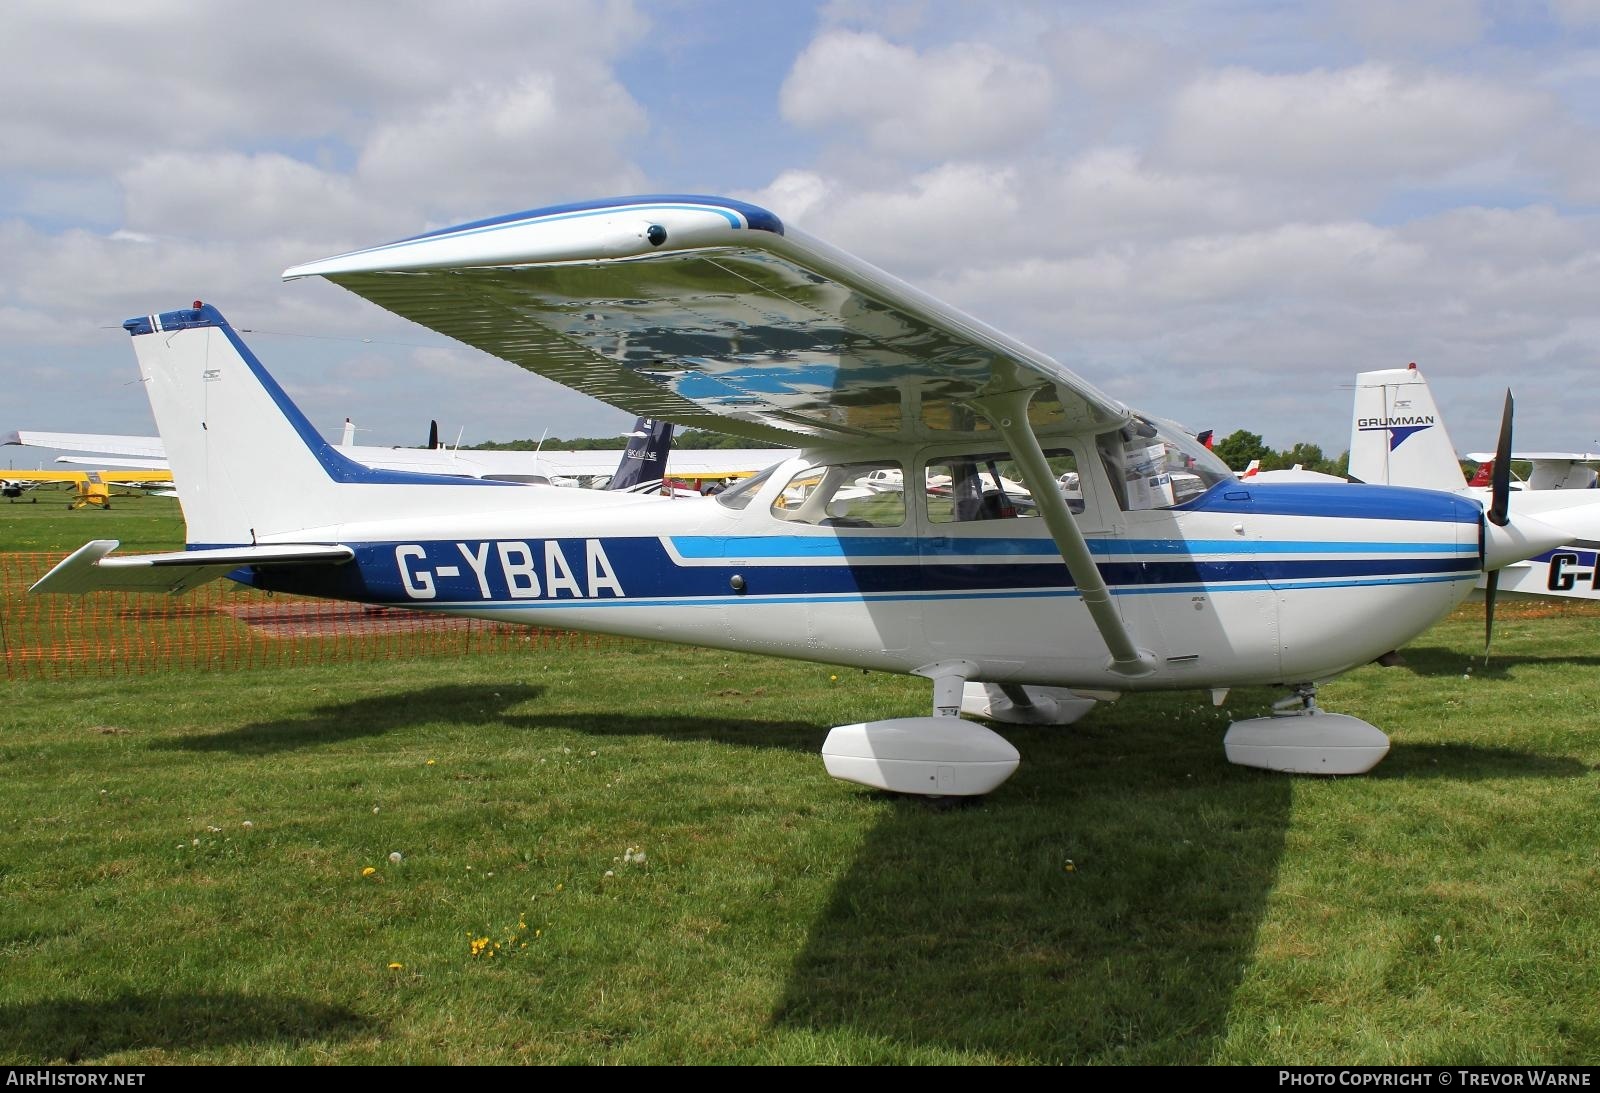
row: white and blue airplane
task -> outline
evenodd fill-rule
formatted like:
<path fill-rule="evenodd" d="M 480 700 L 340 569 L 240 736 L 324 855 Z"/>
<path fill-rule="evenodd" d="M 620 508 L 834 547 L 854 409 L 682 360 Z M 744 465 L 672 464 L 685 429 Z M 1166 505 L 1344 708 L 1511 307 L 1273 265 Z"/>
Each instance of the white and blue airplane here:
<path fill-rule="evenodd" d="M 682 642 L 925 676 L 933 683 L 930 715 L 834 727 L 822 748 L 831 775 L 888 790 L 929 795 L 986 794 L 1018 767 L 1017 750 L 969 715 L 1003 723 L 1069 723 L 1098 701 L 1141 690 L 1209 690 L 1219 703 L 1234 686 L 1281 685 L 1289 691 L 1276 716 L 1234 722 L 1223 743 L 1231 761 L 1288 772 L 1361 773 L 1383 758 L 1390 742 L 1375 726 L 1316 706 L 1316 685 L 1402 645 L 1462 602 L 1481 574 L 1570 539 L 1570 529 L 1497 513 L 1464 496 L 1383 486 L 1241 482 L 1190 434 L 1112 399 L 1052 359 L 744 202 L 695 195 L 600 200 L 479 221 L 288 269 L 285 279 L 320 276 L 426 326 L 643 416 L 801 447 L 801 452 L 711 498 L 670 501 L 627 493 L 536 489 L 365 468 L 322 439 L 214 306 L 198 305 L 126 321 L 187 518 L 187 551 L 117 557 L 114 540 L 90 542 L 36 583 L 34 591 L 180 590 L 223 576 L 260 588 L 468 616 Z M 926 487 L 883 492 L 862 485 L 881 470 Z M 1600 532 L 1600 504 L 1561 515 Z M 997 483 L 1020 479 L 1033 503 L 1018 506 Z"/>

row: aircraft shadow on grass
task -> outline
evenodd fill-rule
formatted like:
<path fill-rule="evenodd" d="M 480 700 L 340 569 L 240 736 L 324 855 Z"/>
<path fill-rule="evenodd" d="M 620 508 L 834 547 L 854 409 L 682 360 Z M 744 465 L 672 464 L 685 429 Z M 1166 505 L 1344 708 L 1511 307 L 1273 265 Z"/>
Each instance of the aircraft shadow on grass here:
<path fill-rule="evenodd" d="M 1439 744 L 1399 743 L 1381 765 L 1362 777 L 1370 779 L 1407 779 L 1434 778 L 1466 781 L 1538 778 L 1573 778 L 1585 776 L 1591 768 L 1582 761 L 1569 757 L 1550 756 L 1510 749 L 1457 744 Z"/>
<path fill-rule="evenodd" d="M 351 1036 L 372 1030 L 375 1022 L 346 1008 L 297 997 L 220 992 L 170 995 L 126 993 L 103 999 L 58 999 L 0 1005 L 0 1054 L 9 1063 L 95 1060 L 114 1053 L 144 1049 L 193 1050 L 252 1043 L 303 1043 Z"/>
<path fill-rule="evenodd" d="M 155 741 L 152 748 L 193 751 L 229 751 L 247 755 L 260 755 L 384 734 L 419 724 L 454 721 L 467 717 L 484 722 L 516 720 L 504 711 L 519 704 L 538 699 L 546 689 L 541 685 L 498 682 L 491 685 L 446 684 L 325 703 L 299 717 L 250 723 L 228 731 Z"/>
<path fill-rule="evenodd" d="M 847 1027 L 877 1040 L 989 1054 L 999 1059 L 1109 1063 L 1206 1061 L 1225 1031 L 1231 1000 L 1254 950 L 1256 933 L 1275 880 L 1290 817 L 1292 783 L 1281 775 L 1242 771 L 1224 763 L 1214 733 L 1133 723 L 1125 710 L 1070 730 L 1013 730 L 1006 732 L 1028 759 L 1005 790 L 982 802 L 941 812 L 915 800 L 895 800 L 891 816 L 870 834 L 809 934 L 772 1023 L 791 1028 Z"/>
<path fill-rule="evenodd" d="M 1468 653 L 1459 648 L 1430 646 L 1407 646 L 1401 653 L 1404 662 L 1401 669 L 1426 677 L 1463 675 L 1470 671 L 1471 676 L 1488 679 L 1508 678 L 1517 668 L 1526 665 L 1565 665 L 1590 668 L 1600 666 L 1600 655 L 1569 654 L 1518 655 L 1492 652 L 1486 665 L 1481 651 Z"/>
<path fill-rule="evenodd" d="M 1294 779 L 1229 766 L 1209 730 L 1135 723 L 1141 705 L 1125 703 L 1072 730 L 1007 730 L 1027 760 L 1005 790 L 984 801 L 942 813 L 917 800 L 895 799 L 892 816 L 872 832 L 809 933 L 773 1022 L 777 1027 L 845 1027 L 889 1043 L 944 1047 L 1014 1059 L 1080 1063 L 1207 1062 L 1226 1033 L 1232 998 L 1256 949 L 1256 936 L 1275 882 L 1291 813 Z M 1373 776 L 1478 778 L 1579 777 L 1587 771 L 1583 763 L 1487 747 L 1424 746 L 1397 750 Z"/>
<path fill-rule="evenodd" d="M 596 736 L 657 736 L 678 740 L 707 740 L 755 747 L 817 752 L 827 729 L 808 722 L 757 720 L 750 717 L 709 718 L 665 712 L 653 715 L 579 711 L 543 714 L 511 713 L 512 708 L 540 699 L 547 689 L 541 685 L 497 682 L 491 685 L 446 684 L 323 704 L 301 717 L 251 723 L 224 732 L 155 741 L 153 748 L 192 751 L 225 751 L 254 755 L 318 746 L 401 730 L 414 725 L 465 719 L 523 729 L 563 728 Z"/>

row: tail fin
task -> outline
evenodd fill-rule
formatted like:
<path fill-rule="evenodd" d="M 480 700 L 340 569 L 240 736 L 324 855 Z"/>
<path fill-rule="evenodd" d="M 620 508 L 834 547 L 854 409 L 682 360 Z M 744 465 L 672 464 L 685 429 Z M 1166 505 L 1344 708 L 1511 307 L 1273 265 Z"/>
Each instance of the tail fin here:
<path fill-rule="evenodd" d="M 671 446 L 673 423 L 641 417 L 637 420 L 616 472 L 607 486 L 608 490 L 626 490 L 643 483 L 663 479 Z"/>
<path fill-rule="evenodd" d="M 1455 491 L 1467 486 L 1453 447 L 1425 380 L 1414 364 L 1405 369 L 1393 369 L 1360 373 L 1357 378 L 1350 450 L 1349 475 L 1362 482 Z"/>
<path fill-rule="evenodd" d="M 406 512 L 421 515 L 481 511 L 485 497 L 468 488 L 521 488 L 507 484 L 410 473 L 377 471 L 351 460 L 319 434 L 214 307 L 197 302 L 194 308 L 127 320 L 123 325 L 132 335 L 142 377 L 180 496 L 190 545 L 228 546 L 295 536 L 301 539 L 336 538 L 330 529 L 347 523 L 394 518 L 395 487 L 402 484 L 432 486 L 406 493 Z"/>
<path fill-rule="evenodd" d="M 1492 477 L 1495 465 L 1495 459 L 1491 458 L 1479 464 L 1473 477 L 1468 483 L 1471 488 L 1490 488 L 1492 484 Z"/>

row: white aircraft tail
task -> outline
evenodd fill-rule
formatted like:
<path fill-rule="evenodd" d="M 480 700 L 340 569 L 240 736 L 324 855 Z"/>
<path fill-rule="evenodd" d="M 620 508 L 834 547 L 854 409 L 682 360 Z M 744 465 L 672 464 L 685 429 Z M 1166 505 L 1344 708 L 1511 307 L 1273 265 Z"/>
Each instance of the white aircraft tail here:
<path fill-rule="evenodd" d="M 1425 379 L 1413 364 L 1407 368 L 1365 372 L 1357 375 L 1350 449 L 1349 476 L 1360 482 L 1425 488 L 1451 492 L 1463 489 L 1467 484 L 1449 437 Z"/>
<path fill-rule="evenodd" d="M 503 483 L 374 470 L 348 458 L 320 435 L 214 307 L 198 304 L 194 308 L 128 320 L 142 377 L 177 485 L 191 546 L 230 546 L 272 541 L 325 541 L 337 538 L 340 525 L 393 518 L 397 485 L 429 487 L 404 491 L 408 515 L 446 515 L 482 511 L 491 505 L 483 491 L 524 488 Z"/>

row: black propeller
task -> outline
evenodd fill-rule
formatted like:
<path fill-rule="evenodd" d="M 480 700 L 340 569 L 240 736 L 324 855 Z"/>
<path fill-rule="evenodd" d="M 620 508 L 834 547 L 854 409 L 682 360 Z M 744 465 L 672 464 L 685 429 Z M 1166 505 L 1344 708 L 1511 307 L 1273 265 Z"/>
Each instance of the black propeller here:
<path fill-rule="evenodd" d="M 436 450 L 440 448 L 438 429 L 438 424 L 436 420 L 431 420 L 427 448 L 430 450 Z"/>
<path fill-rule="evenodd" d="M 1514 401 L 1509 388 L 1506 396 L 1498 442 L 1492 471 L 1490 504 L 1485 514 L 1486 520 L 1502 528 L 1509 523 L 1510 474 Z M 1493 626 L 1499 571 L 1493 569 L 1487 573 L 1485 596 L 1485 646 L 1484 657 L 1487 664 L 1492 640 Z"/>

